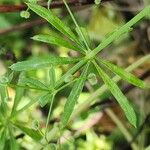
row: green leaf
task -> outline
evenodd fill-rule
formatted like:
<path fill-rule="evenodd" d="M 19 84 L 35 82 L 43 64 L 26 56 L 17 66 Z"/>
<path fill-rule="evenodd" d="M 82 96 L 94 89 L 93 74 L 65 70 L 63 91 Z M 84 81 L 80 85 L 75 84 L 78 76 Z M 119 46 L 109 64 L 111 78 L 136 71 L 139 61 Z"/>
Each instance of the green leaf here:
<path fill-rule="evenodd" d="M 70 8 L 65 0 L 63 0 L 63 2 L 66 7 L 68 12 L 69 12 L 70 16 L 72 19 L 76 27 L 79 34 L 79 37 L 83 40 L 87 50 L 91 50 L 90 49 L 83 34 L 82 31 L 81 31 L 79 26 Z M 82 46 L 82 43 L 79 38 L 79 42 L 81 43 Z M 84 49 L 83 49 L 84 51 L 86 50 Z"/>
<path fill-rule="evenodd" d="M 51 102 L 54 96 L 53 95 L 53 94 L 47 92 L 47 93 L 42 94 L 39 98 L 39 103 L 41 107 L 44 107 L 47 103 Z"/>
<path fill-rule="evenodd" d="M 117 39 L 121 36 L 129 31 L 130 31 L 131 27 L 146 16 L 148 16 L 149 13 L 150 15 L 150 5 L 146 7 L 139 13 L 137 15 L 124 25 L 118 29 L 112 34 L 107 38 L 105 38 L 92 52 L 88 55 L 92 57 L 94 56 L 101 51 L 110 44 L 116 39 Z"/>
<path fill-rule="evenodd" d="M 94 61 L 94 64 L 98 72 L 100 77 L 101 77 L 108 88 L 111 92 L 113 96 L 114 96 L 120 105 L 124 112 L 127 118 L 131 124 L 132 124 L 135 128 L 137 124 L 137 118 L 135 112 L 133 108 L 130 104 L 126 97 L 125 96 L 121 91 L 115 82 L 111 79 L 109 77 Z"/>
<path fill-rule="evenodd" d="M 88 46 L 91 48 L 92 44 L 92 43 L 89 36 L 88 32 L 86 28 L 80 27 L 80 29 L 83 35 L 84 36 Z M 80 42 L 81 40 L 83 44 L 85 44 L 83 38 L 81 36 L 78 28 L 76 28 L 76 31 L 80 39 Z"/>
<path fill-rule="evenodd" d="M 0 106 L 0 113 L 3 114 L 4 118 L 9 114 L 7 114 L 8 108 L 8 107 L 7 103 L 9 99 L 8 90 L 6 86 L 1 86 L 0 84 L 0 99 L 1 97 Z"/>
<path fill-rule="evenodd" d="M 73 111 L 76 103 L 78 99 L 80 94 L 82 91 L 87 75 L 89 66 L 89 62 L 84 68 L 84 69 L 81 75 L 74 85 L 70 94 L 68 98 L 64 108 L 64 112 L 62 116 L 61 121 L 64 127 L 66 126 Z"/>
<path fill-rule="evenodd" d="M 52 10 L 49 10 L 39 5 L 28 3 L 27 2 L 28 7 L 37 14 L 46 20 L 59 31 L 68 37 L 75 41 L 78 41 L 76 37 L 69 27 L 68 27 L 56 16 L 50 11 Z"/>
<path fill-rule="evenodd" d="M 11 115 L 14 115 L 15 112 L 17 107 L 23 96 L 24 92 L 24 88 L 20 87 L 17 87 L 16 90 L 14 101 L 13 107 L 12 110 Z M 25 76 L 24 72 L 21 72 L 19 76 L 18 84 L 20 84 L 22 79 L 22 78 L 26 77 Z"/>
<path fill-rule="evenodd" d="M 99 5 L 101 2 L 101 0 L 96 0 L 94 1 L 96 5 Z"/>
<path fill-rule="evenodd" d="M 85 59 L 83 59 L 80 61 L 71 68 L 69 68 L 71 69 L 67 71 L 69 72 L 67 72 L 62 76 L 61 77 L 57 82 L 55 86 L 56 90 L 62 83 L 64 83 L 67 77 L 74 74 L 77 70 L 79 70 L 86 62 L 87 64 L 87 60 Z"/>
<path fill-rule="evenodd" d="M 42 138 L 42 136 L 39 131 L 28 128 L 23 126 L 19 123 L 14 123 L 15 126 L 21 130 L 26 134 L 32 138 L 33 139 L 37 141 L 40 141 Z"/>
<path fill-rule="evenodd" d="M 31 88 L 42 90 L 48 90 L 48 87 L 38 80 L 37 79 L 29 78 L 23 78 L 20 83 L 21 84 L 25 85 Z"/>
<path fill-rule="evenodd" d="M 82 58 L 76 58 L 66 57 L 50 56 L 46 56 L 44 57 L 45 56 L 41 57 L 33 58 L 33 59 L 20 62 L 18 62 L 14 64 L 11 66 L 9 67 L 13 70 L 18 71 L 27 71 L 41 68 L 45 67 L 49 67 L 50 65 L 54 65 L 69 64 L 77 62 Z"/>
<path fill-rule="evenodd" d="M 35 36 L 31 38 L 34 40 L 39 41 L 47 43 L 52 44 L 59 46 L 61 46 L 77 51 L 81 51 L 83 53 L 82 49 L 77 45 L 76 44 L 71 42 L 71 41 L 66 40 L 66 39 L 61 37 L 61 36 L 51 33 L 50 35 L 48 34 L 35 35 Z"/>
<path fill-rule="evenodd" d="M 12 150 L 19 150 L 20 149 L 18 144 L 16 140 L 14 135 L 13 134 L 13 129 L 9 127 L 9 133 L 10 137 L 9 142 L 9 149 Z"/>
<path fill-rule="evenodd" d="M 127 81 L 132 84 L 141 88 L 148 88 L 148 85 L 144 82 L 132 74 L 126 71 L 120 67 L 117 66 L 113 64 L 106 60 L 100 59 L 100 60 L 105 66 L 118 75 L 123 79 Z"/>
<path fill-rule="evenodd" d="M 50 67 L 49 74 L 50 86 L 53 87 L 54 87 L 56 82 L 56 78 L 55 69 L 53 65 Z"/>
<path fill-rule="evenodd" d="M 0 150 L 3 150 L 5 146 L 6 138 L 6 129 L 4 129 L 0 135 Z"/>

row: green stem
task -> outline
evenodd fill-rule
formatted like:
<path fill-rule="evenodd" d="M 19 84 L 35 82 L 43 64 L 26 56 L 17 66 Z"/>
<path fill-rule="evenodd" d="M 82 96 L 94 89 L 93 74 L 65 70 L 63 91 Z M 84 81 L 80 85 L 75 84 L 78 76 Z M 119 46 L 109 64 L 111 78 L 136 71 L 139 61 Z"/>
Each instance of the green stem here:
<path fill-rule="evenodd" d="M 68 5 L 65 0 L 63 0 L 64 3 L 73 21 L 77 28 L 77 30 L 78 30 L 81 37 L 82 38 L 87 49 L 87 50 L 91 50 L 90 49 L 86 40 L 77 22 L 74 16 L 73 15 L 73 14 L 70 9 Z"/>
<path fill-rule="evenodd" d="M 148 6 L 144 9 L 132 19 L 131 20 L 121 27 L 107 38 L 102 41 L 102 43 L 101 43 L 92 51 L 87 55 L 89 56 L 87 57 L 92 58 L 102 50 L 110 44 L 116 39 L 118 38 L 123 34 L 129 31 L 131 27 L 139 21 L 150 13 L 150 6 Z"/>
<path fill-rule="evenodd" d="M 64 83 L 65 78 L 69 75 L 73 75 L 75 72 L 79 70 L 79 68 L 80 68 L 89 60 L 84 59 L 79 62 L 74 66 L 65 74 L 57 81 L 55 86 L 56 90 L 62 83 Z"/>
<path fill-rule="evenodd" d="M 52 94 L 56 94 L 58 91 L 62 89 L 63 88 L 59 88 L 59 86 L 63 83 L 64 83 L 65 78 L 69 75 L 72 74 L 73 74 L 87 62 L 87 60 L 83 60 L 81 61 L 74 66 L 65 74 L 56 82 L 55 89 L 59 89 L 57 90 L 52 91 Z M 33 100 L 26 105 L 22 108 L 14 113 L 10 118 L 13 118 L 20 113 L 27 109 L 32 105 L 38 101 L 37 97 L 36 99 Z M 72 83 L 67 83 L 67 85 L 71 84 Z M 63 87 L 65 88 L 67 86 L 64 85 Z"/>
<path fill-rule="evenodd" d="M 48 126 L 51 114 L 52 110 L 52 108 L 54 101 L 54 96 L 55 98 L 54 94 L 49 108 L 49 111 L 47 119 L 46 124 L 45 136 L 46 138 Z"/>
<path fill-rule="evenodd" d="M 130 135 L 130 131 L 129 133 L 128 131 L 121 121 L 120 120 L 110 108 L 106 108 L 108 109 L 105 109 L 105 112 L 114 122 L 123 134 L 129 143 L 131 142 L 133 138 L 131 134 Z M 136 143 L 132 143 L 131 145 L 133 149 L 133 150 L 137 150 L 137 146 Z M 87 89 L 90 91 L 91 95 L 92 94 L 94 90 L 91 85 L 90 88 Z"/>
<path fill-rule="evenodd" d="M 70 120 L 74 120 L 74 118 L 80 114 L 82 112 L 88 109 L 88 107 L 92 104 L 96 102 L 96 98 L 100 96 L 106 91 L 107 91 L 107 87 L 104 85 L 102 86 L 98 89 L 91 95 L 89 95 L 91 96 L 84 101 L 86 102 L 81 103 L 74 112 L 71 117 Z M 138 60 L 133 64 L 132 64 L 124 70 L 126 70 L 126 71 L 130 72 L 132 71 L 147 61 L 150 60 L 150 54 L 146 56 L 145 56 Z M 116 76 L 111 79 L 115 81 L 115 82 L 119 82 L 121 79 L 120 77 L 116 75 Z"/>
<path fill-rule="evenodd" d="M 130 133 L 123 124 L 114 112 L 109 108 L 108 108 L 106 109 L 105 110 L 106 114 L 110 117 L 120 130 L 122 132 L 129 143 L 132 141 L 132 135 Z M 131 146 L 133 150 L 138 150 L 138 145 L 137 147 L 136 143 L 132 143 Z"/>
<path fill-rule="evenodd" d="M 50 9 L 50 5 L 52 1 L 53 0 L 48 0 L 47 5 L 48 9 Z"/>
<path fill-rule="evenodd" d="M 26 86 L 17 84 L 8 84 L 9 87 L 14 88 L 20 88 L 29 89 L 41 91 L 47 91 L 47 92 L 51 90 L 52 89 L 45 89 L 33 87 Z"/>

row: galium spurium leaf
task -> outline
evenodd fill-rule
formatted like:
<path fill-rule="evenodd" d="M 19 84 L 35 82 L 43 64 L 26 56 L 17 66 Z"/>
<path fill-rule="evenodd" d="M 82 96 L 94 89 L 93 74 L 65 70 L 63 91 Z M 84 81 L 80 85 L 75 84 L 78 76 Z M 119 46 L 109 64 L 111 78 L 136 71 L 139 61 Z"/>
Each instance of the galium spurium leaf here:
<path fill-rule="evenodd" d="M 15 115 L 14 114 L 18 105 L 22 98 L 24 94 L 24 88 L 18 87 L 17 86 L 14 100 L 14 104 L 12 110 L 11 115 Z"/>
<path fill-rule="evenodd" d="M 15 115 L 14 114 L 18 105 L 22 98 L 24 94 L 24 88 L 20 87 L 17 87 L 16 90 L 15 95 L 14 102 L 12 110 L 11 115 Z M 19 76 L 18 84 L 20 84 L 23 77 L 24 78 L 25 77 L 25 73 L 23 72 L 21 72 Z"/>
<path fill-rule="evenodd" d="M 120 76 L 121 78 L 127 81 L 132 84 L 141 88 L 148 88 L 148 85 L 143 81 L 138 78 L 132 74 L 126 71 L 120 67 L 115 65 L 108 61 L 103 59 L 100 59 L 100 63 L 101 62 L 108 68 L 113 72 Z"/>
<path fill-rule="evenodd" d="M 41 107 L 44 107 L 47 103 L 51 102 L 54 96 L 52 96 L 54 95 L 48 92 L 46 92 L 40 96 L 39 99 L 39 103 Z"/>
<path fill-rule="evenodd" d="M 86 41 L 88 46 L 91 47 L 92 45 L 88 32 L 87 32 L 86 28 L 80 27 L 80 29 Z M 83 46 L 85 44 L 82 37 L 81 36 L 78 28 L 75 28 L 76 31 L 80 39 L 81 42 L 82 40 Z"/>
<path fill-rule="evenodd" d="M 50 86 L 53 88 L 54 87 L 56 82 L 56 78 L 55 69 L 53 65 L 52 64 L 49 70 L 49 76 Z"/>
<path fill-rule="evenodd" d="M 58 88 L 62 83 L 66 82 L 66 78 L 68 78 L 68 76 L 71 76 L 78 70 L 86 63 L 87 63 L 87 60 L 85 59 L 83 59 L 80 61 L 71 68 L 69 69 L 71 70 L 67 70 L 69 71 L 62 76 L 61 77 L 57 82 L 55 86 L 55 88 Z"/>
<path fill-rule="evenodd" d="M 46 67 L 49 67 L 51 65 L 56 65 L 69 64 L 77 62 L 82 58 L 76 58 L 66 57 L 50 56 L 42 56 L 44 57 L 40 57 L 32 58 L 31 60 L 21 61 L 23 62 L 18 62 L 14 64 L 11 66 L 9 67 L 13 70 L 18 71 L 27 71 L 31 70 L 38 69 Z"/>
<path fill-rule="evenodd" d="M 73 111 L 76 103 L 78 99 L 80 94 L 82 91 L 87 75 L 89 66 L 89 62 L 84 68 L 84 69 L 80 77 L 79 76 L 79 80 L 76 81 L 73 87 L 69 96 L 65 105 L 63 114 L 61 120 L 63 127 L 65 127 L 66 126 Z"/>
<path fill-rule="evenodd" d="M 7 139 L 6 130 L 8 129 L 5 129 L 1 131 L 0 140 L 0 148 L 1 150 L 4 149 L 5 145 L 6 137 Z"/>
<path fill-rule="evenodd" d="M 29 128 L 24 126 L 19 123 L 14 123 L 15 126 L 21 130 L 26 134 L 32 138 L 33 139 L 37 141 L 40 141 L 42 138 L 42 136 L 40 132 L 36 130 L 32 129 Z"/>
<path fill-rule="evenodd" d="M 78 40 L 74 34 L 69 27 L 68 27 L 56 16 L 52 13 L 52 11 L 41 6 L 36 4 L 27 3 L 28 7 L 37 14 L 46 20 L 54 27 L 59 31 L 65 35 L 70 38 L 74 41 L 78 41 Z"/>
<path fill-rule="evenodd" d="M 42 34 L 40 35 L 36 35 L 33 37 L 31 38 L 34 40 L 43 42 L 56 45 L 58 46 L 62 46 L 67 48 L 70 49 L 77 51 L 79 51 L 83 52 L 77 44 L 76 46 L 76 44 L 69 41 L 63 38 L 62 37 L 55 34 L 56 35 L 52 34 Z"/>
<path fill-rule="evenodd" d="M 23 78 L 21 82 L 19 83 L 27 86 L 28 86 L 28 87 L 37 89 L 42 90 L 48 90 L 48 87 L 43 83 L 36 79 L 30 78 Z"/>
<path fill-rule="evenodd" d="M 101 51 L 114 41 L 114 40 L 118 38 L 129 31 L 130 31 L 131 27 L 139 21 L 146 16 L 148 16 L 150 13 L 150 5 L 146 7 L 139 13 L 137 15 L 124 25 L 122 26 L 114 32 L 108 37 L 103 40 L 91 53 L 91 56 L 95 56 L 97 53 Z"/>
<path fill-rule="evenodd" d="M 16 138 L 14 137 L 12 128 L 7 129 L 9 130 L 9 136 L 10 138 L 8 142 L 6 143 L 10 145 L 9 149 L 12 150 L 19 150 L 19 148 L 20 148 L 18 143 L 17 142 Z"/>
<path fill-rule="evenodd" d="M 109 77 L 97 64 L 95 61 L 94 64 L 98 72 L 100 77 L 101 77 L 108 88 L 111 92 L 112 94 L 116 99 L 120 105 L 124 112 L 127 118 L 131 124 L 135 127 L 136 127 L 137 123 L 137 118 L 135 112 L 133 108 L 126 97 L 121 91 L 115 82 L 110 78 Z"/>

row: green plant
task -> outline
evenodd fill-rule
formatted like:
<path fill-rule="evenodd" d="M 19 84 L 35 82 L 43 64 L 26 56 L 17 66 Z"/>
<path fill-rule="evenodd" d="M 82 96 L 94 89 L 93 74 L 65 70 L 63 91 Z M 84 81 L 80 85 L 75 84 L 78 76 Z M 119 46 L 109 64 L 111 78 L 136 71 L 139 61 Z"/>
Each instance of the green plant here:
<path fill-rule="evenodd" d="M 40 57 L 25 61 L 15 63 L 9 68 L 13 71 L 1 79 L 0 85 L 1 99 L 1 109 L 0 113 L 1 131 L 1 135 L 0 144 L 2 150 L 5 145 L 5 140 L 8 133 L 10 138 L 10 143 L 13 145 L 11 149 L 18 149 L 14 146 L 16 146 L 14 136 L 13 138 L 11 129 L 15 126 L 37 141 L 40 141 L 41 145 L 49 143 L 49 141 L 53 139 L 53 136 L 59 137 L 60 136 L 55 134 L 62 131 L 68 124 L 78 98 L 83 89 L 86 80 L 88 80 L 90 66 L 94 67 L 97 72 L 99 76 L 103 80 L 105 84 L 104 91 L 109 89 L 112 94 L 120 105 L 126 116 L 129 122 L 135 127 L 137 126 L 137 119 L 136 114 L 132 106 L 120 89 L 116 83 L 120 77 L 122 79 L 127 81 L 132 84 L 141 88 L 149 88 L 150 86 L 145 83 L 141 80 L 136 77 L 127 70 L 125 70 L 98 56 L 97 54 L 110 44 L 116 39 L 120 37 L 131 30 L 131 27 L 143 18 L 150 13 L 150 6 L 148 6 L 122 27 L 116 30 L 99 44 L 96 48 L 92 48 L 89 39 L 88 34 L 84 28 L 79 27 L 78 23 L 72 13 L 65 0 L 63 0 L 66 7 L 76 27 L 76 32 L 73 31 L 67 26 L 57 17 L 50 10 L 43 7 L 37 4 L 33 3 L 27 3 L 29 9 L 33 11 L 41 17 L 48 21 L 58 32 L 51 32 L 51 34 L 40 35 L 36 35 L 31 39 L 38 41 L 65 47 L 73 50 L 79 52 L 81 57 L 77 58 L 71 57 L 61 57 L 52 55 Z M 15 120 L 15 118 L 19 113 L 24 111 L 37 101 L 38 101 L 41 107 L 45 106 L 48 102 L 50 105 L 49 112 L 46 123 L 45 133 L 39 130 L 34 130 L 26 127 L 22 125 L 22 124 Z M 61 117 L 60 123 L 55 125 L 53 129 L 49 131 L 48 126 L 55 97 L 59 91 L 70 85 L 71 83 L 73 86 L 64 108 L 64 111 Z M 31 70 L 43 68 L 45 67 L 49 67 L 49 82 L 48 86 L 41 82 L 36 79 L 30 78 L 26 76 L 26 72 Z M 41 95 L 35 101 L 31 101 L 22 108 L 17 111 L 17 106 L 18 106 L 24 93 L 24 89 L 31 89 L 35 90 L 40 91 Z M 71 68 L 58 80 L 56 80 L 55 71 L 55 65 L 64 65 L 66 64 L 76 64 Z M 16 88 L 16 93 L 13 107 L 11 113 L 9 112 L 7 104 L 8 96 L 7 88 L 8 86 Z M 115 81 L 108 76 L 103 68 L 107 68 L 117 75 Z M 12 82 L 12 81 L 14 71 L 20 73 L 17 85 Z M 81 72 L 80 76 L 75 78 L 73 76 L 79 69 Z M 146 56 L 146 60 L 150 58 L 150 56 Z M 63 34 L 65 38 L 61 38 Z M 134 66 L 138 65 L 135 62 Z M 48 6 L 49 6 L 51 1 L 50 0 Z"/>

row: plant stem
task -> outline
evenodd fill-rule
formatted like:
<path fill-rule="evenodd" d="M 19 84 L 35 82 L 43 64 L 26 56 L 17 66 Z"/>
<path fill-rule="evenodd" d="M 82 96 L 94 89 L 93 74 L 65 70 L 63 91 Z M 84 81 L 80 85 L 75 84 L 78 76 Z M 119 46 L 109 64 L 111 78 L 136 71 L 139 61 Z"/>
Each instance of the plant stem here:
<path fill-rule="evenodd" d="M 8 84 L 9 87 L 14 88 L 19 88 L 30 89 L 40 91 L 42 91 L 48 92 L 52 89 L 45 89 L 33 87 L 25 86 L 26 85 L 13 84 Z"/>
<path fill-rule="evenodd" d="M 106 114 L 110 117 L 120 130 L 124 135 L 129 143 L 131 142 L 132 138 L 132 136 L 123 124 L 119 119 L 115 113 L 109 108 L 105 109 Z M 136 143 L 131 143 L 131 146 L 133 150 L 138 150 L 138 145 L 137 147 Z"/>
<path fill-rule="evenodd" d="M 91 96 L 84 101 L 86 102 L 81 103 L 73 113 L 70 119 L 70 121 L 72 120 L 78 115 L 82 112 L 89 108 L 90 106 L 90 105 L 95 103 L 96 101 L 95 99 L 100 96 L 106 91 L 107 91 L 107 87 L 104 85 L 102 86 L 98 89 L 91 95 L 89 95 Z M 147 61 L 150 60 L 150 54 L 146 56 L 145 56 L 138 60 L 134 63 L 130 65 L 130 66 L 125 69 L 126 71 L 130 72 L 132 71 Z M 111 79 L 115 81 L 115 82 L 119 82 L 121 78 L 120 77 L 116 75 L 116 76 Z"/>
<path fill-rule="evenodd" d="M 133 138 L 131 134 L 130 133 L 119 119 L 115 114 L 111 108 L 107 108 L 104 110 L 106 114 L 110 117 L 120 130 L 123 134 L 129 143 L 131 142 Z M 131 143 L 131 145 L 133 149 L 133 150 L 137 150 L 137 146 L 136 143 Z M 89 86 L 91 87 L 87 89 L 89 90 L 91 94 L 95 91 L 94 90 L 92 86 Z"/>
<path fill-rule="evenodd" d="M 55 95 L 53 95 L 51 103 L 49 109 L 49 111 L 46 123 L 45 136 L 46 138 L 48 126 L 51 114 L 52 110 L 53 102 L 54 104 L 54 99 Z"/>
<path fill-rule="evenodd" d="M 53 0 L 48 0 L 47 5 L 48 5 L 48 9 L 50 9 L 50 5 L 52 1 Z"/>
<path fill-rule="evenodd" d="M 86 40 L 77 22 L 74 16 L 73 15 L 73 14 L 70 9 L 68 5 L 65 0 L 63 0 L 64 3 L 73 21 L 77 28 L 77 30 L 78 30 L 81 37 L 82 38 L 87 49 L 87 50 L 91 50 L 90 49 Z"/>
<path fill-rule="evenodd" d="M 74 66 L 65 74 L 57 81 L 55 86 L 56 90 L 62 83 L 64 83 L 65 78 L 69 75 L 73 75 L 75 72 L 79 70 L 79 68 L 80 68 L 89 60 L 84 59 L 79 62 Z"/>
<path fill-rule="evenodd" d="M 121 27 L 116 31 L 112 33 L 109 37 L 105 39 L 92 51 L 87 55 L 89 56 L 87 57 L 92 58 L 106 47 L 116 39 L 120 37 L 123 34 L 131 30 L 130 29 L 130 28 L 139 21 L 150 13 L 150 6 L 148 6 L 144 9 L 132 19 L 124 25 Z"/>
<path fill-rule="evenodd" d="M 11 5 L 1 4 L 0 7 L 0 13 L 16 12 L 23 11 L 21 10 L 26 10 L 27 8 L 27 6 L 23 4 L 17 5 Z M 78 0 L 69 0 L 68 3 L 69 6 L 71 7 L 84 6 L 94 4 L 94 0 L 86 0 L 82 1 Z M 62 1 L 53 1 L 50 6 L 51 9 L 59 8 L 63 8 L 64 4 Z M 42 3 L 41 6 L 46 7 L 47 7 L 47 3 Z M 110 0 L 104 0 L 107 1 L 112 1 Z"/>
<path fill-rule="evenodd" d="M 70 74 L 73 74 L 87 62 L 87 60 L 83 60 L 81 61 L 74 66 L 65 74 L 57 81 L 55 86 L 55 90 L 51 92 L 53 93 L 50 94 L 55 94 L 60 90 L 64 88 L 67 86 L 64 85 L 63 88 L 61 86 L 59 89 L 59 86 L 63 83 L 64 83 L 64 79 Z M 13 114 L 11 117 L 12 118 L 16 116 L 18 114 L 29 108 L 29 107 L 38 101 L 38 98 L 37 98 L 33 100 L 26 105 L 22 108 Z M 73 82 L 77 80 L 76 79 L 73 81 L 71 81 L 71 83 L 67 83 L 67 85 L 71 84 Z"/>
<path fill-rule="evenodd" d="M 102 94 L 107 90 L 107 88 L 104 84 L 102 87 L 97 90 L 92 94 L 91 95 L 90 97 L 85 100 L 85 102 L 81 103 L 83 104 L 78 105 L 76 110 L 75 110 L 71 116 L 71 117 L 68 123 L 68 125 L 70 121 L 74 120 L 75 117 L 79 115 L 79 114 L 87 109 L 89 109 L 87 108 L 91 106 L 90 105 L 96 102 L 96 99 L 98 100 L 100 100 L 96 98 L 101 95 Z M 132 71 L 147 61 L 150 60 L 150 54 L 146 56 L 145 56 L 138 60 L 134 63 L 125 69 L 130 72 Z M 115 80 L 113 81 L 117 82 L 122 78 L 120 78 L 117 76 L 116 76 L 111 80 Z M 54 131 L 53 135 L 56 135 L 58 131 L 59 130 L 55 131 Z M 51 134 L 51 131 L 47 134 Z M 49 138 L 48 140 L 50 141 Z"/>

